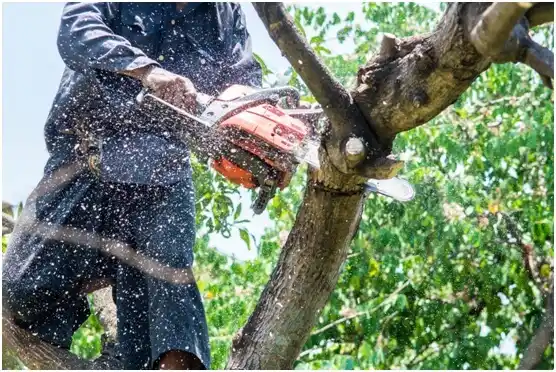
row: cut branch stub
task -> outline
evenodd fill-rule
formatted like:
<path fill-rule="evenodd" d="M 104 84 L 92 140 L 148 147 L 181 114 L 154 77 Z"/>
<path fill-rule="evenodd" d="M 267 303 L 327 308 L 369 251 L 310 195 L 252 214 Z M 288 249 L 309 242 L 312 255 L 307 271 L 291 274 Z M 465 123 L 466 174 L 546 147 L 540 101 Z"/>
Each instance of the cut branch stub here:
<path fill-rule="evenodd" d="M 389 33 L 385 33 L 382 40 L 381 44 L 380 55 L 385 58 L 391 58 L 395 56 L 397 52 L 397 40 L 395 36 L 395 35 Z"/>
<path fill-rule="evenodd" d="M 344 152 L 349 166 L 351 167 L 355 166 L 365 159 L 366 153 L 365 146 L 363 142 L 360 138 L 354 137 L 350 137 L 347 141 L 344 147 Z"/>

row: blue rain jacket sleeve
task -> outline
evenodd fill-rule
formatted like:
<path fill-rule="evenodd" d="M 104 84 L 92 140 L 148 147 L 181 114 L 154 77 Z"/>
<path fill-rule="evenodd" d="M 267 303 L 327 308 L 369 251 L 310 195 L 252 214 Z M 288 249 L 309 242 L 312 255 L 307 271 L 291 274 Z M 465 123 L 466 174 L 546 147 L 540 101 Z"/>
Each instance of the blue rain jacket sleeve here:
<path fill-rule="evenodd" d="M 253 56 L 250 36 L 246 27 L 245 16 L 238 3 L 223 2 L 207 3 L 188 3 L 183 11 L 176 10 L 176 3 L 107 2 L 103 3 L 66 3 L 62 14 L 57 44 L 61 57 L 67 66 L 45 126 L 45 140 L 51 157 L 45 171 L 51 171 L 74 157 L 78 138 L 64 134 L 67 129 L 83 126 L 100 138 L 100 179 L 111 182 L 170 186 L 188 177 L 189 157 L 187 145 L 176 138 L 168 138 L 167 133 L 156 128 L 157 117 L 149 117 L 137 109 L 135 98 L 142 88 L 139 81 L 122 75 L 117 72 L 128 71 L 148 65 L 154 65 L 190 79 L 199 92 L 217 95 L 229 86 L 235 84 L 260 87 L 262 83 L 261 67 Z"/>
<path fill-rule="evenodd" d="M 114 72 L 128 71 L 149 65 L 160 66 L 157 62 L 150 58 L 141 50 L 133 45 L 123 37 L 115 34 L 111 26 L 117 18 L 119 7 L 118 3 L 110 2 L 102 3 L 67 3 L 64 7 L 57 42 L 59 52 L 66 65 L 73 70 L 86 73 L 90 68 Z"/>

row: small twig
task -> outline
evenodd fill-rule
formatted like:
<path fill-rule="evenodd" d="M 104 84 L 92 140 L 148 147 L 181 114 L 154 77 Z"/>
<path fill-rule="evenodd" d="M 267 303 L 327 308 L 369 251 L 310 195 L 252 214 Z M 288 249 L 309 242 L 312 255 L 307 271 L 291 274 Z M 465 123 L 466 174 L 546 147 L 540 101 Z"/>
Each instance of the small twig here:
<path fill-rule="evenodd" d="M 472 43 L 480 54 L 488 57 L 497 55 L 501 53 L 516 24 L 532 6 L 532 3 L 519 3 L 495 2 L 484 12 L 471 32 L 470 37 Z"/>
<path fill-rule="evenodd" d="M 223 335 L 219 336 L 211 336 L 210 335 L 209 340 L 218 341 L 231 341 L 236 336 L 234 335 Z"/>
<path fill-rule="evenodd" d="M 346 259 L 350 259 L 358 256 L 361 255 L 361 252 L 356 252 L 358 253 L 352 253 L 347 256 Z"/>
<path fill-rule="evenodd" d="M 407 281 L 399 287 L 386 298 L 385 300 L 375 307 L 369 310 L 358 312 L 352 315 L 344 317 L 332 322 L 321 328 L 311 333 L 311 336 L 317 335 L 330 329 L 342 323 L 357 317 L 364 315 L 369 315 L 380 308 L 388 303 L 398 294 L 411 283 Z"/>
<path fill-rule="evenodd" d="M 546 290 L 543 289 L 543 283 L 539 275 L 536 265 L 536 258 L 533 246 L 524 242 L 523 241 L 517 225 L 509 215 L 505 213 L 500 213 L 504 220 L 506 224 L 507 228 L 512 236 L 516 241 L 516 245 L 520 247 L 522 254 L 523 264 L 531 279 L 535 284 L 541 293 L 546 293 Z"/>

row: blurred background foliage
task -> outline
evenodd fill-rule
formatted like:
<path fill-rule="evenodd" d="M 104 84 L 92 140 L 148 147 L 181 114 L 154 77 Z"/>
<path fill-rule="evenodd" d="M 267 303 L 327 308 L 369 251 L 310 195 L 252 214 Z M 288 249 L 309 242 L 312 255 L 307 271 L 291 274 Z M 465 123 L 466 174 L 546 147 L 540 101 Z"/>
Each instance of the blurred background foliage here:
<path fill-rule="evenodd" d="M 494 65 L 482 75 L 456 103 L 423 127 L 397 136 L 394 150 L 407 164 L 401 175 L 415 184 L 417 195 L 412 202 L 401 204 L 373 195 L 367 201 L 362 220 L 338 284 L 295 365 L 299 369 L 514 369 L 542 318 L 545 292 L 553 279 L 554 199 L 553 92 L 543 87 L 535 73 L 521 65 Z M 290 230 L 303 197 L 307 169 L 301 166 L 289 187 L 276 196 L 268 208 L 273 225 L 256 245 L 240 219 L 241 206 L 232 199 L 238 190 L 200 163 L 194 162 L 197 202 L 196 276 L 203 296 L 208 320 L 214 369 L 224 368 L 234 335 L 252 312 Z M 289 7 L 296 23 L 331 70 L 347 86 L 353 86 L 358 68 L 378 50 L 382 34 L 386 32 L 402 37 L 433 31 L 441 14 L 414 3 L 364 3 L 359 14 L 350 13 L 343 18 L 320 7 Z M 220 233 L 227 237 L 232 229 L 240 229 L 244 242 L 258 251 L 257 259 L 242 262 L 225 256 L 209 245 L 208 233 Z M 94 313 L 74 336 L 72 351 L 86 359 L 100 355 L 102 327 Z M 351 55 L 337 55 L 326 46 L 332 40 L 355 43 Z M 554 48 L 553 25 L 532 31 L 544 45 Z M 297 74 L 291 70 L 286 73 L 290 84 L 302 90 L 307 100 L 313 100 Z M 553 369 L 553 346 L 546 349 L 541 369 Z M 267 78 L 273 74 L 261 60 Z M 524 257 L 531 258 L 529 267 Z"/>

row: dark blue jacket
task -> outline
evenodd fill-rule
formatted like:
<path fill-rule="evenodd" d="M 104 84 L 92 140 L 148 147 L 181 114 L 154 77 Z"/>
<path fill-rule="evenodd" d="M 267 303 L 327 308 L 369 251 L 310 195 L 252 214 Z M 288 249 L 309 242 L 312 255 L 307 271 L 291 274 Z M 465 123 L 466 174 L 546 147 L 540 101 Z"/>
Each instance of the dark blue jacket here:
<path fill-rule="evenodd" d="M 117 72 L 151 65 L 155 65 L 189 78 L 200 92 L 214 95 L 233 84 L 261 86 L 261 68 L 252 55 L 250 36 L 246 29 L 244 15 L 238 3 L 188 3 L 182 11 L 178 11 L 175 3 L 115 3 L 69 3 L 64 7 L 58 38 L 58 49 L 66 67 L 45 127 L 45 137 L 50 158 L 45 169 L 46 173 L 74 160 L 77 138 L 62 131 L 87 123 L 87 128 L 102 138 L 101 150 L 102 178 L 108 181 L 166 185 L 179 181 L 190 174 L 187 147 L 178 141 L 153 131 L 136 130 L 149 120 L 137 110 L 135 99 L 141 88 L 140 83 Z"/>

